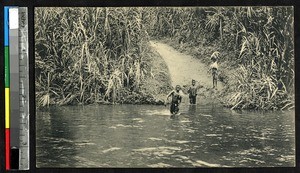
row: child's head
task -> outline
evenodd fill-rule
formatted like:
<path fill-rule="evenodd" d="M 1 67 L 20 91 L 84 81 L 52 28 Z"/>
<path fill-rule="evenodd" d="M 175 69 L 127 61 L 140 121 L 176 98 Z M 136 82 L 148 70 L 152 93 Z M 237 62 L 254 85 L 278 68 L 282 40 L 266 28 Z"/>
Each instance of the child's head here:
<path fill-rule="evenodd" d="M 214 62 L 216 62 L 218 57 L 219 57 L 220 53 L 218 51 L 214 51 L 216 52 L 213 52 L 211 56 L 211 60 Z"/>
<path fill-rule="evenodd" d="M 212 62 L 215 62 L 216 61 L 216 57 L 211 57 Z"/>
<path fill-rule="evenodd" d="M 197 81 L 193 80 L 192 81 L 192 85 L 195 85 L 195 82 Z"/>
<path fill-rule="evenodd" d="M 180 85 L 176 85 L 175 89 L 177 90 L 175 91 L 179 91 L 181 89 Z"/>

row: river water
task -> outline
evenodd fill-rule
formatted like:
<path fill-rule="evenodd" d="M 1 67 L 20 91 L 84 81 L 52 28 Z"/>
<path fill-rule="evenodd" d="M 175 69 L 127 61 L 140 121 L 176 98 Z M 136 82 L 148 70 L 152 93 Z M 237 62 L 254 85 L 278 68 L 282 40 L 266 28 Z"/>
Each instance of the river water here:
<path fill-rule="evenodd" d="M 238 167 L 295 166 L 295 111 L 279 112 L 235 112 L 212 103 L 203 105 L 181 105 L 180 114 L 176 118 L 171 118 L 167 107 L 147 105 L 97 105 L 53 107 L 46 111 L 37 110 L 36 117 L 36 154 L 37 167 L 228 167 Z"/>

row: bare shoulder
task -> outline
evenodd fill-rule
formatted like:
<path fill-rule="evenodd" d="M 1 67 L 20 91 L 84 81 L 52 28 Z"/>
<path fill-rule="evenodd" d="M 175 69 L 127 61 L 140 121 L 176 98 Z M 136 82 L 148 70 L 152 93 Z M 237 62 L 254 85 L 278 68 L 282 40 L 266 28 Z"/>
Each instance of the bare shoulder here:
<path fill-rule="evenodd" d="M 168 95 L 170 95 L 174 93 L 175 91 L 176 90 L 171 90 L 173 91 L 170 91 Z"/>

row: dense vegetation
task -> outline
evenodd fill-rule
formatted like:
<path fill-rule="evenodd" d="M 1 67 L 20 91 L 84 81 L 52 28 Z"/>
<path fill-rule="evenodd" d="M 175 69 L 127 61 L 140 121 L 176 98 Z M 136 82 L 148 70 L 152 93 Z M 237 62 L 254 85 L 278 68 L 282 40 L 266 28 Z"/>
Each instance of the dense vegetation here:
<path fill-rule="evenodd" d="M 141 81 L 147 76 L 151 76 L 150 58 L 151 53 L 148 46 L 149 36 L 143 24 L 142 8 L 38 8 L 35 12 L 35 51 L 36 73 L 36 97 L 38 106 L 45 106 L 51 104 L 57 104 L 61 105 L 66 104 L 81 103 L 85 104 L 103 101 L 115 103 L 116 102 L 130 102 L 126 100 L 139 99 L 143 103 L 153 102 L 153 97 L 146 93 L 140 93 Z"/>
<path fill-rule="evenodd" d="M 221 69 L 220 80 L 226 83 L 227 87 L 222 94 L 222 102 L 227 106 L 233 108 L 265 109 L 270 110 L 290 108 L 294 107 L 294 45 L 293 30 L 293 7 L 208 7 L 206 8 L 170 8 L 156 9 L 157 16 L 154 22 L 156 26 L 154 28 L 151 35 L 158 37 L 168 37 L 179 43 L 184 43 L 187 49 L 206 63 L 212 53 L 216 51 L 221 53 L 219 60 L 219 64 L 225 64 Z M 224 69 L 229 71 L 236 68 L 232 74 L 224 72 Z"/>
<path fill-rule="evenodd" d="M 36 90 L 37 103 L 42 106 L 53 104 L 91 103 L 103 100 L 110 102 L 124 102 L 134 94 L 138 99 L 149 98 L 143 103 L 153 103 L 153 94 L 140 91 L 146 78 L 153 78 L 151 66 L 151 52 L 148 45 L 149 38 L 169 38 L 194 50 L 196 56 L 206 62 L 209 56 L 216 51 L 220 52 L 219 64 L 226 64 L 227 69 L 236 69 L 232 74 L 221 72 L 222 81 L 226 83 L 226 88 L 222 94 L 222 100 L 225 105 L 232 108 L 284 109 L 294 107 L 294 64 L 293 11 L 292 7 L 216 7 L 194 8 L 172 8 L 152 7 L 150 8 L 37 8 L 35 12 Z"/>

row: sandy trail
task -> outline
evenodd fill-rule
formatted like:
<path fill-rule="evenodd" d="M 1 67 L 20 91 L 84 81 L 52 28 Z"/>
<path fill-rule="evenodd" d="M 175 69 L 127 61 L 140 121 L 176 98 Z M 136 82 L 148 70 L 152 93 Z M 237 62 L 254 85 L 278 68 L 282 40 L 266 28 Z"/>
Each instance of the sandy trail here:
<path fill-rule="evenodd" d="M 181 53 L 170 46 L 166 44 L 156 41 L 150 41 L 151 46 L 159 53 L 166 63 L 169 69 L 170 75 L 171 75 L 172 85 L 174 88 L 177 84 L 178 85 L 182 86 L 191 84 L 191 80 L 193 79 L 197 81 L 196 85 L 201 85 L 205 87 L 203 88 L 211 88 L 212 86 L 212 76 L 207 71 L 209 67 L 206 65 L 200 62 L 200 60 L 198 59 L 193 58 L 192 56 Z M 218 88 L 219 90 L 219 85 Z"/>

